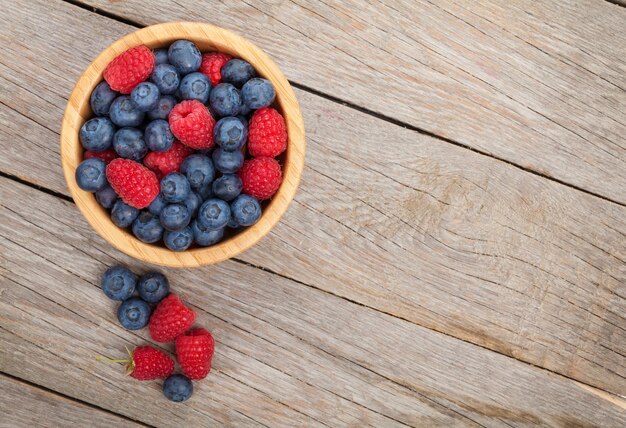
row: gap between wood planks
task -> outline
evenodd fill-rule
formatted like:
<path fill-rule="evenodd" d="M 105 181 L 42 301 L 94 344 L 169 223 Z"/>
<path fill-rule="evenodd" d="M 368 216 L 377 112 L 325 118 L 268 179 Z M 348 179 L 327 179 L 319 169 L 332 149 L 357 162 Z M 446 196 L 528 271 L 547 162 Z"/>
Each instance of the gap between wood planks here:
<path fill-rule="evenodd" d="M 325 93 L 297 82 L 289 81 L 292 86 L 299 89 L 323 98 L 343 105 L 347 107 L 377 118 L 384 121 L 431 137 L 443 142 L 457 146 L 496 160 L 502 162 L 529 173 L 574 189 L 620 206 L 626 207 L 626 204 L 572 184 L 566 182 L 536 170 L 514 163 L 485 151 L 479 150 L 461 142 L 442 136 L 427 130 L 409 124 L 388 116 L 371 110 L 340 98 Z M 104 17 L 138 28 L 144 28 L 146 26 L 138 22 L 93 6 L 88 5 L 79 0 L 63 0 L 63 1 Z M 603 0 L 624 7 L 626 7 L 626 0 Z"/>

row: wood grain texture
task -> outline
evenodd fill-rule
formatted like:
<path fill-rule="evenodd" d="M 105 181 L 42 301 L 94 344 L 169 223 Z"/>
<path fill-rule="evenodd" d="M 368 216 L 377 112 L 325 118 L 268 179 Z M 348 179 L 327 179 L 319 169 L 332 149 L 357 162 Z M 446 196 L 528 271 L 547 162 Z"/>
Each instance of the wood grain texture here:
<path fill-rule="evenodd" d="M 540 173 L 591 191 L 622 203 L 626 203 L 626 32 L 626 9 L 598 0 L 538 2 L 532 0 L 448 1 L 433 0 L 349 1 L 264 0 L 260 1 L 199 3 L 192 0 L 169 2 L 138 0 L 115 2 L 104 0 L 81 0 L 88 4 L 144 24 L 181 19 L 207 21 L 235 30 L 252 39 L 277 60 L 291 80 Z"/>
<path fill-rule="evenodd" d="M 5 254 L 0 271 L 3 286 L 0 301 L 0 370 L 134 418 L 157 426 L 206 426 L 210 424 L 288 426 L 468 426 L 593 425 L 618 426 L 626 423 L 625 401 L 614 396 L 610 401 L 594 389 L 479 347 L 415 325 L 278 276 L 232 261 L 200 269 L 164 269 L 174 290 L 182 294 L 198 313 L 198 324 L 210 329 L 216 337 L 216 349 L 211 376 L 197 384 L 193 399 L 181 405 L 162 401 L 158 382 L 141 383 L 124 377 L 119 367 L 96 362 L 93 356 L 101 354 L 113 357 L 124 352 L 122 347 L 145 343 L 148 332 L 126 332 L 114 318 L 115 303 L 102 298 L 98 276 L 113 263 L 126 263 L 139 273 L 145 266 L 121 254 L 93 232 L 84 219 L 76 217 L 74 205 L 1 177 L 0 184 L 0 246 Z"/>
<path fill-rule="evenodd" d="M 615 393 L 625 391 L 626 354 L 625 301 L 626 217 L 624 208 L 584 194 L 489 159 L 400 128 L 298 90 L 309 134 L 310 153 L 301 190 L 283 222 L 261 243 L 242 255 L 243 260 L 378 310 L 549 369 Z M 59 166 L 45 160 L 57 157 L 56 148 L 56 129 L 65 101 L 57 93 L 71 90 L 73 80 L 90 61 L 89 52 L 119 37 L 130 27 L 61 3 L 47 8 L 45 14 L 27 6 L 4 8 L 5 20 L 15 25 L 1 35 L 11 41 L 1 46 L 7 56 L 21 47 L 20 40 L 34 40 L 29 49 L 42 66 L 39 73 L 23 75 L 0 69 L 0 102 L 5 104 L 0 146 L 5 154 L 0 160 L 3 171 L 65 193 Z M 45 22 L 52 31 L 44 39 L 28 31 Z M 64 42 L 80 29 L 86 36 L 73 42 L 73 51 L 63 50 Z M 29 150 L 11 150 L 16 144 Z"/>
<path fill-rule="evenodd" d="M 123 428 L 130 427 L 139 427 L 144 426 L 118 416 L 33 386 L 2 374 L 0 374 L 0 411 L 3 415 L 0 419 L 0 427 L 7 428 L 28 428 L 35 427 L 50 428 L 69 427 L 73 426 L 80 427 L 106 428 L 115 427 Z"/>

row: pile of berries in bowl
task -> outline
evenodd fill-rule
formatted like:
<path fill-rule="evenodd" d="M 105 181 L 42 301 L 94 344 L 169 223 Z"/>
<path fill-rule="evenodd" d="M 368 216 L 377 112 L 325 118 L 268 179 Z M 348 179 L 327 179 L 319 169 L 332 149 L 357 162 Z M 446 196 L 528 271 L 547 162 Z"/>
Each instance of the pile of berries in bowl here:
<path fill-rule="evenodd" d="M 102 71 L 102 78 L 88 95 L 89 111 L 77 132 L 81 150 L 73 178 L 77 187 L 92 194 L 115 226 L 136 238 L 135 248 L 142 243 L 171 252 L 186 252 L 213 246 L 238 235 L 258 222 L 281 186 L 291 141 L 280 97 L 272 81 L 262 76 L 249 61 L 215 49 L 202 51 L 191 39 L 179 39 L 155 49 L 139 43 L 115 56 Z M 251 244 L 239 242 L 231 253 L 214 257 L 210 262 L 229 257 Z M 294 194 L 290 194 L 278 217 L 284 212 Z M 266 234 L 273 224 L 268 224 L 256 234 Z M 153 259 L 149 262 L 173 265 L 166 261 Z M 303 168 L 299 164 L 297 180 Z"/>

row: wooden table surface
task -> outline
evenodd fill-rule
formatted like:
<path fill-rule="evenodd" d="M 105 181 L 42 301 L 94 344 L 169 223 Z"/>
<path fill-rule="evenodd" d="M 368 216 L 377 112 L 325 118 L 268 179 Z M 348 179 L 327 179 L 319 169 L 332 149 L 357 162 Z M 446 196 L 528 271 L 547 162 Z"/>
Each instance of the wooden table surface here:
<path fill-rule="evenodd" d="M 228 2 L 132 0 L 0 0 L 0 371 L 0 427 L 221 426 L 413 426 L 626 426 L 626 9 L 621 1 L 585 0 L 537 1 L 530 0 L 256 1 Z M 99 277 L 108 266 L 123 262 L 142 272 L 150 268 L 113 249 L 88 226 L 68 195 L 59 161 L 59 131 L 63 110 L 77 77 L 100 51 L 122 35 L 146 25 L 174 20 L 199 20 L 230 28 L 254 41 L 274 58 L 295 88 L 304 114 L 308 147 L 305 172 L 297 197 L 283 220 L 268 237 L 238 258 L 204 269 L 164 269 L 174 288 L 188 300 L 217 339 L 213 370 L 186 404 L 164 401 L 158 382 L 141 383 L 124 377 L 117 367 L 95 362 L 95 355 L 114 356 L 149 339 L 147 333 L 124 331 L 115 319 L 114 306 L 99 290 Z"/>

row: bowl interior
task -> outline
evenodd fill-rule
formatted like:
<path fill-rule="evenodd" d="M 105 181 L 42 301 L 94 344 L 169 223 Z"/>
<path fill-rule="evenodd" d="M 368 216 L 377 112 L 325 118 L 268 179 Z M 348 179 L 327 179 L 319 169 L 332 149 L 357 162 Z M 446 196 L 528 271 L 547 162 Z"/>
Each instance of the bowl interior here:
<path fill-rule="evenodd" d="M 276 64 L 260 49 L 242 37 L 230 31 L 204 23 L 176 22 L 150 26 L 129 34 L 113 43 L 92 62 L 80 77 L 71 95 L 64 115 L 61 133 L 61 157 L 65 178 L 69 189 L 77 205 L 92 227 L 113 246 L 131 256 L 153 264 L 177 267 L 189 267 L 213 264 L 235 256 L 253 245 L 270 231 L 286 211 L 296 192 L 302 172 L 304 161 L 305 143 L 303 122 L 299 106 L 292 88 Z M 125 230 L 117 227 L 111 220 L 108 212 L 97 203 L 93 194 L 82 190 L 77 186 L 74 175 L 78 164 L 82 161 L 83 149 L 78 138 L 78 131 L 85 121 L 93 116 L 89 102 L 91 92 L 102 79 L 102 74 L 108 63 L 118 55 L 131 47 L 144 44 L 151 49 L 165 47 L 179 39 L 191 40 L 204 52 L 216 50 L 244 59 L 253 65 L 259 75 L 271 81 L 276 91 L 276 103 L 285 119 L 288 135 L 287 149 L 280 159 L 283 167 L 283 181 L 277 193 L 264 207 L 262 216 L 256 224 L 227 237 L 218 244 L 208 247 L 195 248 L 181 252 L 174 252 L 161 245 L 144 243 Z"/>

